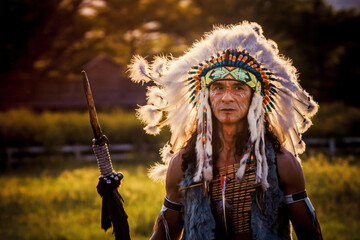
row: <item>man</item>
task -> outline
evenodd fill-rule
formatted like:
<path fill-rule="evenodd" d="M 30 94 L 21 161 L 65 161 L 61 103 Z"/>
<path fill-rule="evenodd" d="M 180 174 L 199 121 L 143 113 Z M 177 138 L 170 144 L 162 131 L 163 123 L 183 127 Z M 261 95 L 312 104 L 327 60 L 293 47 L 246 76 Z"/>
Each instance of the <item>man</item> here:
<path fill-rule="evenodd" d="M 164 204 L 156 221 L 151 239 L 199 239 L 290 239 L 290 219 L 298 239 L 321 239 L 321 232 L 314 210 L 306 193 L 303 172 L 297 155 L 305 150 L 305 146 L 301 139 L 301 134 L 307 130 L 311 124 L 310 118 L 316 113 L 318 106 L 298 83 L 296 71 L 289 61 L 279 56 L 277 46 L 274 42 L 265 38 L 259 24 L 244 22 L 238 25 L 217 28 L 194 46 L 183 56 L 177 59 L 156 58 L 151 68 L 143 58 L 135 57 L 130 67 L 131 79 L 136 82 L 152 80 L 157 85 L 148 89 L 148 104 L 138 109 L 138 116 L 148 125 L 144 128 L 148 133 L 157 134 L 163 126 L 169 125 L 172 135 L 169 143 L 164 146 L 162 153 L 164 164 L 155 166 L 152 170 L 151 176 L 157 178 L 166 175 L 166 193 Z"/>

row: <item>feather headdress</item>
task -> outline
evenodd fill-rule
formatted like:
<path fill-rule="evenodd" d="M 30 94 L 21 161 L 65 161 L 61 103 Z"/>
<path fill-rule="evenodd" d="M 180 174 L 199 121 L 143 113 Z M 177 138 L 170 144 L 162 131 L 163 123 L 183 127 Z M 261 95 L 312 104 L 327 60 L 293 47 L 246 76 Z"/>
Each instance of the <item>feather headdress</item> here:
<path fill-rule="evenodd" d="M 208 103 L 208 84 L 217 79 L 235 79 L 246 82 L 255 92 L 247 115 L 250 135 L 249 142 L 251 146 L 245 152 L 240 161 L 240 166 L 236 175 L 238 179 L 242 179 L 245 169 L 246 161 L 253 150 L 257 160 L 256 183 L 260 183 L 265 190 L 268 186 L 267 179 L 267 166 L 264 135 L 265 131 L 264 118 L 266 113 L 271 128 L 286 148 L 296 156 L 305 150 L 305 145 L 301 139 L 301 135 L 311 126 L 311 118 L 317 111 L 318 105 L 306 91 L 302 89 L 298 82 L 296 71 L 289 60 L 279 55 L 277 46 L 275 42 L 264 37 L 261 26 L 256 23 L 243 22 L 225 27 L 217 27 L 200 41 L 194 44 L 182 57 L 170 59 L 163 57 L 157 57 L 151 65 L 143 58 L 139 56 L 134 57 L 129 68 L 131 79 L 135 82 L 146 82 L 153 81 L 156 86 L 148 89 L 148 105 L 141 107 L 138 111 L 138 117 L 148 125 L 144 128 L 148 133 L 157 134 L 163 126 L 168 125 L 171 131 L 171 138 L 162 150 L 162 154 L 164 165 L 157 165 L 152 171 L 152 176 L 157 179 L 165 177 L 166 167 L 174 154 L 184 147 L 191 135 L 197 130 L 196 150 L 197 154 L 197 167 L 194 178 L 195 182 L 212 180 L 212 135 L 211 108 Z"/>

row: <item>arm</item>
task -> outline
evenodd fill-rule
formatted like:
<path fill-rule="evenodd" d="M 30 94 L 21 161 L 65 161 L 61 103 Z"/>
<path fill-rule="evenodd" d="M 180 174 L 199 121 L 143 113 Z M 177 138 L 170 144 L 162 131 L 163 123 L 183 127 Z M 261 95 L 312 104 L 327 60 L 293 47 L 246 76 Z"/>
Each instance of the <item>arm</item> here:
<path fill-rule="evenodd" d="M 153 240 L 162 239 L 167 239 L 164 222 L 161 218 L 165 218 L 165 221 L 169 230 L 169 234 L 172 240 L 175 239 L 179 239 L 181 235 L 183 227 L 183 220 L 182 211 L 173 210 L 169 208 L 165 212 L 161 212 L 155 222 L 153 236 L 149 239 Z M 166 178 L 166 196 L 169 201 L 176 203 L 181 203 L 181 194 L 179 190 L 179 184 L 183 177 L 183 174 L 181 166 L 182 162 L 182 154 L 180 153 L 176 155 L 170 162 Z"/>
<path fill-rule="evenodd" d="M 280 181 L 280 185 L 285 195 L 289 195 L 301 192 L 305 190 L 305 182 L 302 168 L 300 163 L 290 152 L 283 148 L 282 148 L 280 154 L 279 152 L 277 156 L 278 166 L 278 170 Z M 320 228 L 316 218 L 316 215 L 312 216 L 310 210 L 309 205 L 307 205 L 306 201 L 311 202 L 309 200 L 305 200 L 306 196 L 305 195 L 305 199 L 292 203 L 288 204 L 288 207 L 290 215 L 290 219 L 295 230 L 298 240 L 307 239 L 322 239 Z"/>

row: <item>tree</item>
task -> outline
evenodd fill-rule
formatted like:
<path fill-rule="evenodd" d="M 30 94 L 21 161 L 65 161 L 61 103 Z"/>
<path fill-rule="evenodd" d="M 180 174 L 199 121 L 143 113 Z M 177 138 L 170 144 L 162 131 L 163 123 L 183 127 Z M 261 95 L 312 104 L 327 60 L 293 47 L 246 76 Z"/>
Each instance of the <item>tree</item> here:
<path fill-rule="evenodd" d="M 17 79 L 30 84 L 41 79 L 67 78 L 73 74 L 77 76 L 81 67 L 99 54 L 107 54 L 125 67 L 134 54 L 149 56 L 172 53 L 175 57 L 181 55 L 193 42 L 201 37 L 203 32 L 210 31 L 213 25 L 238 23 L 244 20 L 255 21 L 261 24 L 267 37 L 277 42 L 281 53 L 293 60 L 295 66 L 299 71 L 302 85 L 319 101 L 345 100 L 349 104 L 360 106 L 360 101 L 354 101 L 350 97 L 356 95 L 356 88 L 352 88 L 360 78 L 359 68 L 354 60 L 359 52 L 359 37 L 352 33 L 359 27 L 359 15 L 351 11 L 336 12 L 321 0 L 299 0 L 295 1 L 279 0 L 149 0 L 98 0 L 99 5 L 90 5 L 96 1 L 76 0 L 13 0 L 4 2 L 0 11 L 2 28 L 5 33 L 0 40 L 0 54 L 2 61 L 0 68 L 1 82 L 13 83 Z M 91 15 L 85 15 L 82 11 L 85 7 L 89 7 L 93 10 Z"/>
<path fill-rule="evenodd" d="M 37 0 L 15 0 L 13 1 L 6 1 L 2 4 L 1 13 L 1 22 L 5 33 L 0 40 L 1 58 L 7 60 L 0 66 L 0 73 L 3 74 L 14 73 L 14 72 L 33 75 L 34 74 L 39 77 L 54 71 L 64 70 L 67 71 L 72 68 L 69 63 L 69 59 L 77 52 L 86 47 L 83 40 L 86 32 L 88 31 L 91 25 L 87 18 L 78 14 L 83 0 L 49 0 L 45 1 Z"/>
<path fill-rule="evenodd" d="M 125 0 L 121 1 L 111 0 L 105 0 L 105 6 L 97 8 L 96 21 L 94 29 L 103 33 L 103 42 L 97 46 L 100 51 L 106 53 L 114 58 L 120 63 L 127 65 L 132 57 L 135 53 L 147 55 L 151 55 L 160 53 L 179 52 L 183 52 L 184 46 L 188 46 L 187 38 L 191 29 L 190 27 L 193 22 L 193 16 L 196 15 L 196 9 L 192 8 L 191 1 L 165 0 L 161 1 L 157 0 Z"/>

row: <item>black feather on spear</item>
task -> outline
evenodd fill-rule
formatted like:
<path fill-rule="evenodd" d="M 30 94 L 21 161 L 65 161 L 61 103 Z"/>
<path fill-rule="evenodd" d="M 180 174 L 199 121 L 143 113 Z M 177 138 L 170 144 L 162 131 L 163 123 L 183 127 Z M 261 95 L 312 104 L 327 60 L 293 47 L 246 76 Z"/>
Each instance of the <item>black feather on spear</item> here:
<path fill-rule="evenodd" d="M 129 227 L 127 219 L 128 217 L 123 206 L 124 201 L 117 189 L 120 185 L 123 175 L 120 173 L 114 173 L 108 148 L 109 141 L 106 136 L 102 132 L 98 121 L 89 81 L 86 72 L 82 70 L 84 88 L 88 106 L 90 118 L 90 122 L 94 133 L 94 138 L 92 147 L 97 160 L 101 175 L 97 186 L 97 190 L 102 199 L 101 228 L 107 231 L 113 224 L 113 232 L 114 230 L 116 240 L 130 240 Z"/>

